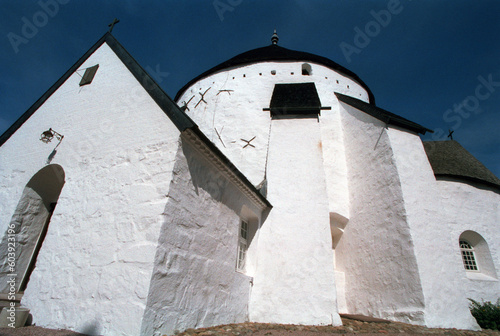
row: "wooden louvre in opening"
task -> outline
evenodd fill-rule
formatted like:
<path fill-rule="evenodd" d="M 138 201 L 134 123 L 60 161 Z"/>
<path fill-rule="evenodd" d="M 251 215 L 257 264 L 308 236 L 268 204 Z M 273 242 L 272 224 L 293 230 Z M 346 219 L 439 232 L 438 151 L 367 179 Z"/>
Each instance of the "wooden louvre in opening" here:
<path fill-rule="evenodd" d="M 321 105 L 319 97 L 314 83 L 296 83 L 292 84 L 277 84 L 275 85 L 270 104 L 271 116 L 280 115 L 317 115 L 320 113 Z"/>
<path fill-rule="evenodd" d="M 91 83 L 94 78 L 94 77 L 99 66 L 98 63 L 97 65 L 90 67 L 86 69 L 84 74 L 79 84 L 81 86 L 86 85 Z"/>

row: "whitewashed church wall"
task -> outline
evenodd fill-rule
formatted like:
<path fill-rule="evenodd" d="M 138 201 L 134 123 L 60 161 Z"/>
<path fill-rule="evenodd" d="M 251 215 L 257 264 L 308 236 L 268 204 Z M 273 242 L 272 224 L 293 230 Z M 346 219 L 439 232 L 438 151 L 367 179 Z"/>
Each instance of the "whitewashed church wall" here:
<path fill-rule="evenodd" d="M 384 123 L 348 105 L 340 104 L 340 108 L 346 151 L 351 209 L 349 221 L 335 251 L 337 270 L 345 273 L 345 293 L 347 306 L 349 313 L 361 314 L 417 324 L 424 324 L 424 300 L 414 250 L 414 244 L 406 218 L 402 192 L 391 146 Z"/>
<path fill-rule="evenodd" d="M 165 218 L 162 228 L 155 259 L 155 266 L 151 283 L 141 335 L 157 335 L 170 334 L 190 328 L 206 327 L 223 324 L 244 322 L 248 320 L 248 305 L 252 276 L 251 269 L 241 272 L 236 270 L 237 260 L 237 248 L 241 218 L 249 220 L 251 226 L 258 227 L 260 220 L 260 211 L 223 175 L 216 169 L 194 148 L 184 139 L 177 154 L 174 176 L 168 195 L 168 202 L 164 210 Z M 250 240 L 250 250 L 257 244 L 257 233 Z M 246 260 L 251 263 L 256 257 L 249 253 Z"/>
<path fill-rule="evenodd" d="M 141 320 L 144 312 L 157 244 L 178 144 L 179 132 L 107 45 L 104 44 L 24 123 L 0 149 L 0 230 L 3 234 L 13 214 L 25 185 L 35 173 L 49 162 L 60 165 L 64 170 L 66 179 L 34 270 L 21 303 L 30 308 L 36 324 L 56 328 L 67 328 L 91 333 L 119 335 L 137 335 L 140 331 Z M 58 140 L 45 144 L 39 140 L 41 133 L 50 128 L 62 134 L 64 138 L 53 155 Z M 83 87 L 78 86 L 85 69 L 99 63 L 99 68 L 92 83 Z"/>
<path fill-rule="evenodd" d="M 425 324 L 430 327 L 443 328 L 477 329 L 478 325 L 470 313 L 467 300 L 460 280 L 463 276 L 463 267 L 458 246 L 458 237 L 453 237 L 450 232 L 455 225 L 449 222 L 450 214 L 446 213 L 447 206 L 440 203 L 440 196 L 448 200 L 450 195 L 441 194 L 437 188 L 435 177 L 420 139 L 416 134 L 407 132 L 391 127 L 388 132 L 399 174 L 404 199 L 407 221 L 410 226 L 423 291 L 425 299 Z M 478 211 L 477 207 L 466 216 L 460 216 L 461 221 L 477 220 Z"/>
<path fill-rule="evenodd" d="M 500 272 L 500 231 L 499 227 L 500 219 L 500 195 L 487 187 L 477 187 L 461 182 L 438 180 L 437 185 L 442 199 L 441 204 L 451 235 L 451 244 L 455 265 L 459 272 L 458 284 L 463 290 L 462 296 L 479 301 L 487 301 L 496 302 L 500 297 L 500 284 L 499 280 Z M 468 272 L 464 269 L 458 242 L 461 234 L 468 230 L 473 231 L 481 235 L 488 245 L 490 254 L 494 265 L 493 273 L 484 274 L 485 260 L 475 252 L 480 272 Z"/>
<path fill-rule="evenodd" d="M 328 102 L 328 106 L 331 106 L 332 110 L 323 110 L 319 119 L 321 132 L 321 143 L 323 158 L 323 163 L 329 203 L 329 212 L 337 219 L 335 224 L 338 226 L 343 226 L 350 216 L 350 212 L 348 181 L 348 175 L 343 131 L 339 108 L 339 103 L 335 96 L 330 92 L 325 97 L 333 96 L 336 99 Z M 336 223 L 340 220 L 343 223 Z"/>
<path fill-rule="evenodd" d="M 274 87 L 278 83 L 298 83 L 315 82 L 322 105 L 327 106 L 335 105 L 337 101 L 334 91 L 355 97 L 364 101 L 368 101 L 368 95 L 364 88 L 350 78 L 322 65 L 311 63 L 313 73 L 309 76 L 302 75 L 301 67 L 304 62 L 263 62 L 233 68 L 215 73 L 198 81 L 185 91 L 177 102 L 180 107 L 189 102 L 186 112 L 198 125 L 204 133 L 249 179 L 254 185 L 258 185 L 264 179 L 269 140 L 270 124 L 271 120 L 269 111 L 262 110 L 269 107 Z M 323 122 L 322 134 L 330 136 L 330 126 Z M 249 146 L 242 148 L 247 143 L 240 139 L 249 140 L 256 137 L 251 143 L 256 148 Z M 335 151 L 327 150 L 327 158 L 331 159 Z M 335 111 L 321 111 L 327 115 L 334 115 Z M 206 102 L 201 101 L 202 93 Z"/>
<path fill-rule="evenodd" d="M 320 125 L 314 117 L 304 119 L 276 119 L 272 121 L 267 174 L 268 180 L 268 199 L 274 207 L 260 229 L 257 268 L 250 300 L 250 321 L 256 322 L 303 324 L 341 324 L 336 305 L 332 242 L 329 221 L 328 202 L 325 185 L 320 129 Z"/>

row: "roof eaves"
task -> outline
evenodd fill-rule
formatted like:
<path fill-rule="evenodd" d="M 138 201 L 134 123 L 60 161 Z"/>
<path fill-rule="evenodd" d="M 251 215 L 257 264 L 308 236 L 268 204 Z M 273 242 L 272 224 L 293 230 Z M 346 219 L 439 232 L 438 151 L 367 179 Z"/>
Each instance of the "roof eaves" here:
<path fill-rule="evenodd" d="M 371 116 L 388 124 L 400 127 L 418 133 L 424 134 L 427 132 L 433 133 L 433 131 L 418 124 L 395 114 L 365 102 L 356 98 L 339 93 L 335 92 L 335 94 L 340 101 L 366 113 Z"/>
<path fill-rule="evenodd" d="M 189 116 L 182 111 L 178 106 L 165 92 L 158 84 L 116 39 L 109 33 L 106 36 L 106 42 L 148 93 L 158 105 L 167 115 L 181 132 L 196 125 Z"/>
<path fill-rule="evenodd" d="M 449 179 L 453 181 L 464 182 L 471 184 L 475 186 L 477 185 L 481 185 L 486 186 L 494 190 L 495 192 L 500 193 L 500 185 L 497 184 L 486 180 L 469 176 L 464 175 L 450 174 L 444 174 L 436 173 L 434 174 L 437 180 L 438 179 L 440 178 Z"/>
<path fill-rule="evenodd" d="M 425 151 L 435 176 L 458 179 L 486 185 L 493 187 L 497 190 L 500 190 L 500 179 L 494 174 L 468 151 L 455 140 L 448 140 L 444 141 L 423 141 Z"/>
<path fill-rule="evenodd" d="M 199 148 L 199 142 L 195 139 L 199 139 L 207 149 L 204 151 L 213 153 L 216 158 L 215 162 L 221 163 L 225 167 L 219 166 L 228 173 L 230 179 L 234 181 L 238 185 L 247 192 L 247 195 L 251 195 L 254 200 L 263 207 L 272 208 L 271 204 L 267 199 L 246 177 L 205 135 L 197 126 L 184 130 L 183 134 L 189 139 L 196 144 L 197 141 Z"/>
<path fill-rule="evenodd" d="M 367 85 L 355 73 L 333 61 L 325 57 L 305 52 L 296 51 L 278 46 L 272 45 L 255 49 L 239 54 L 232 58 L 209 69 L 191 80 L 182 87 L 177 93 L 174 100 L 178 101 L 183 93 L 196 82 L 212 74 L 224 69 L 261 62 L 278 62 L 301 61 L 321 64 L 341 72 L 348 77 L 360 84 L 367 92 L 369 96 L 369 100 L 371 104 L 375 104 L 375 97 Z M 276 48 L 274 50 L 285 50 L 285 55 L 275 56 L 277 55 L 261 55 L 256 57 L 255 54 L 268 48 Z M 251 57 L 246 58 L 241 56 L 246 56 L 251 54 Z M 289 56 L 292 54 L 297 56 L 295 57 Z"/>

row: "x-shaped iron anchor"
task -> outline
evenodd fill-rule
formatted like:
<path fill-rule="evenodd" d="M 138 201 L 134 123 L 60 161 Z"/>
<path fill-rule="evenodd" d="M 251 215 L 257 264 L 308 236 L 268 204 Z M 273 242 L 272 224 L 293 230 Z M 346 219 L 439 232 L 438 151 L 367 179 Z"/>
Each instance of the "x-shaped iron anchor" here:
<path fill-rule="evenodd" d="M 184 100 L 183 104 L 184 103 L 182 107 L 180 108 L 184 111 L 186 110 L 190 111 L 190 108 L 189 110 L 188 105 L 190 102 L 195 96 L 194 95 L 187 101 L 189 102 L 185 102 Z"/>
<path fill-rule="evenodd" d="M 252 146 L 251 147 L 255 148 L 255 146 L 249 142 L 253 141 L 256 137 L 255 135 L 253 138 L 249 140 L 241 139 L 243 141 L 247 143 L 242 147 L 245 148 L 248 146 Z"/>
<path fill-rule="evenodd" d="M 226 148 L 226 147 L 221 137 L 221 134 L 223 130 L 224 126 L 223 125 L 220 131 L 220 133 L 215 127 L 214 129 L 219 139 L 225 148 Z"/>
<path fill-rule="evenodd" d="M 210 90 L 210 86 L 203 94 L 199 92 L 200 96 L 201 94 L 201 98 L 200 101 L 195 105 L 195 109 L 202 101 L 205 102 L 207 104 L 208 104 L 204 99 L 204 97 L 208 90 Z"/>
<path fill-rule="evenodd" d="M 223 90 L 219 90 L 219 93 L 218 91 L 217 96 L 222 92 L 227 92 L 230 96 L 232 91 L 233 92 L 234 90 L 225 89 Z"/>

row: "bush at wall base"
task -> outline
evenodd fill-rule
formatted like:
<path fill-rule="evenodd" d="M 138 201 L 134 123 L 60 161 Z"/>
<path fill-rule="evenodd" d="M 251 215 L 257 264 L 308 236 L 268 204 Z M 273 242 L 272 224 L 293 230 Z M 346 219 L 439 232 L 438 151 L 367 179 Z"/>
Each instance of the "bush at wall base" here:
<path fill-rule="evenodd" d="M 472 299 L 469 299 L 471 302 L 469 307 L 473 316 L 474 316 L 481 328 L 486 329 L 496 330 L 500 330 L 500 297 L 495 304 L 489 301 L 484 302 L 484 301 L 480 303 Z"/>

